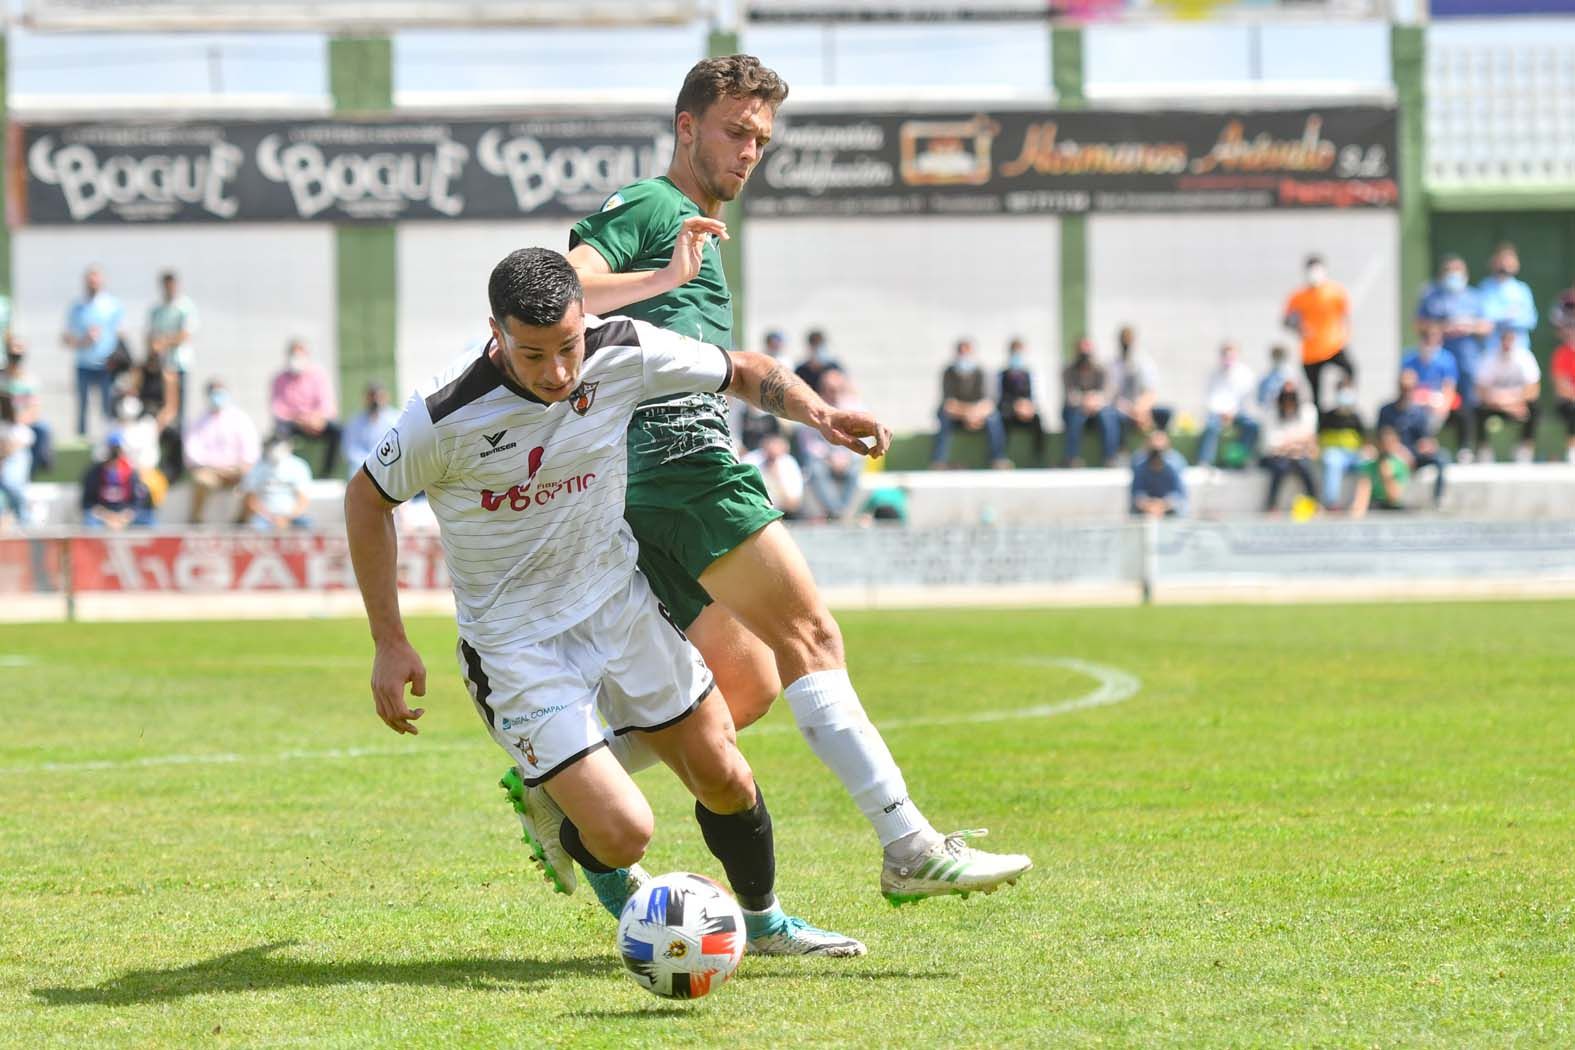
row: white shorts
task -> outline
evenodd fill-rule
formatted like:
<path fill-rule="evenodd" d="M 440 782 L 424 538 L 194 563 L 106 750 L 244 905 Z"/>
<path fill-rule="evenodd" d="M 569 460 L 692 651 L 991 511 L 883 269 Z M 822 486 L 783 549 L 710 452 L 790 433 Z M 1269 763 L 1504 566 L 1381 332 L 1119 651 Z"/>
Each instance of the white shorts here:
<path fill-rule="evenodd" d="M 461 670 L 471 695 L 496 742 L 511 755 L 528 785 L 538 785 L 604 744 L 602 721 L 617 734 L 666 728 L 688 716 L 714 688 L 714 680 L 701 655 L 663 611 L 643 575 L 636 571 L 626 586 L 612 594 L 591 616 L 556 636 L 502 651 L 476 647 L 462 637 L 457 648 Z"/>

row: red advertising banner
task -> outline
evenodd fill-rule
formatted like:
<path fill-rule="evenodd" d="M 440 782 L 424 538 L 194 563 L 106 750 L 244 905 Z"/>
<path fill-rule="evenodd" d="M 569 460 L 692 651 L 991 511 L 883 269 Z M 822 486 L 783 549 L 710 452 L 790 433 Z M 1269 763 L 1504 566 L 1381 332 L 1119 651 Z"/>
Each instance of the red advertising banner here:
<path fill-rule="evenodd" d="M 71 584 L 75 592 L 166 592 L 207 594 L 233 592 L 355 590 L 356 584 L 344 535 L 304 533 L 254 536 L 233 534 L 139 535 L 79 537 L 69 540 Z M 441 543 L 436 534 L 401 535 L 399 542 L 399 581 L 402 588 L 422 590 L 447 589 L 448 581 Z"/>

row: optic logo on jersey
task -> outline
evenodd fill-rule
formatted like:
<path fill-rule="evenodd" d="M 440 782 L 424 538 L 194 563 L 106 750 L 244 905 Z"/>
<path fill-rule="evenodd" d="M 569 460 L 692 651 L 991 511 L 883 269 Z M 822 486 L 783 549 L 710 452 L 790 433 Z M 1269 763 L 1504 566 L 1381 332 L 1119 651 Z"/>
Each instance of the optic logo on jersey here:
<path fill-rule="evenodd" d="M 533 506 L 544 507 L 561 496 L 574 495 L 584 492 L 597 476 L 594 471 L 549 482 L 533 489 L 534 481 L 544 457 L 544 447 L 538 446 L 531 450 L 528 459 L 528 477 L 523 483 L 519 483 L 500 493 L 486 488 L 480 494 L 481 507 L 489 512 L 496 512 L 506 505 L 515 512 L 524 512 Z"/>
<path fill-rule="evenodd" d="M 583 416 L 588 412 L 594 403 L 596 392 L 599 384 L 595 382 L 582 382 L 570 395 L 570 407 L 576 414 Z"/>
<path fill-rule="evenodd" d="M 485 458 L 491 455 L 517 448 L 517 442 L 511 442 L 505 445 L 499 444 L 507 432 L 506 429 L 491 435 L 483 434 L 484 441 L 489 445 L 488 449 L 480 453 L 480 458 Z M 535 472 L 535 467 L 539 465 L 541 448 L 537 448 L 532 454 L 534 464 L 531 470 L 532 478 Z"/>
<path fill-rule="evenodd" d="M 397 428 L 390 430 L 379 445 L 376 452 L 377 459 L 383 466 L 390 466 L 400 458 L 401 452 Z"/>

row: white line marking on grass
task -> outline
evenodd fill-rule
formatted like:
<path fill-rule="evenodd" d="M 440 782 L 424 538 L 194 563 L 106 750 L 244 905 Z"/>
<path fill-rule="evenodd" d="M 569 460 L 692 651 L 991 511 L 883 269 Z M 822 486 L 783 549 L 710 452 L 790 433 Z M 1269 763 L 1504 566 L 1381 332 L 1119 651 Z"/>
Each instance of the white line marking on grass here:
<path fill-rule="evenodd" d="M 1004 662 L 1020 665 L 1064 668 L 1092 678 L 1098 683 L 1092 691 L 1067 700 L 1019 708 L 881 720 L 877 724 L 880 729 L 985 723 L 1021 719 L 1046 718 L 1119 703 L 1137 694 L 1141 687 L 1141 679 L 1121 669 L 1072 658 L 1024 658 Z M 28 766 L 0 766 L 0 775 L 57 772 L 89 772 L 174 766 L 273 763 L 316 760 L 338 760 L 374 757 L 410 757 L 473 749 L 474 742 L 418 746 L 358 747 L 318 750 L 292 750 L 278 753 L 249 755 L 237 753 L 178 754 L 131 759 L 44 763 Z M 744 731 L 749 736 L 797 730 L 793 724 L 756 725 Z"/>
<path fill-rule="evenodd" d="M 0 668 L 18 668 L 31 666 L 34 662 L 32 658 L 24 655 L 14 654 L 0 654 Z"/>

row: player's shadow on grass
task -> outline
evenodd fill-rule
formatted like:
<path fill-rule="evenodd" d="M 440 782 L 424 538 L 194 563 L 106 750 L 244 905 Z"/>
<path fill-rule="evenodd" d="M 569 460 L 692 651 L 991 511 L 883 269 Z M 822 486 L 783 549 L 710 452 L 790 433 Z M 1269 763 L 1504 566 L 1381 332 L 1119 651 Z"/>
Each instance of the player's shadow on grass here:
<path fill-rule="evenodd" d="M 35 988 L 31 994 L 51 1005 L 95 1005 L 118 1006 L 168 1001 L 198 994 L 253 991 L 289 987 L 318 987 L 358 983 L 482 989 L 509 988 L 570 975 L 619 973 L 617 961 L 610 956 L 542 961 L 526 959 L 468 958 L 399 962 L 322 962 L 274 957 L 273 953 L 294 943 L 287 941 L 256 946 L 181 967 L 159 970 L 135 970 L 87 988 Z"/>

